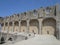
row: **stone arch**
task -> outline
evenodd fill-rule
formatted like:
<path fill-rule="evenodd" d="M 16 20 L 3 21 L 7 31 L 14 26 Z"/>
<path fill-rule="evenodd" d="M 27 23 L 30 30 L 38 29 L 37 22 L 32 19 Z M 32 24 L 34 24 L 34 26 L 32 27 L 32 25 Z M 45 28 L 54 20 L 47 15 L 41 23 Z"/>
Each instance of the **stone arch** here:
<path fill-rule="evenodd" d="M 4 23 L 2 23 L 0 24 L 0 28 L 3 32 L 5 30 L 4 27 Z"/>
<path fill-rule="evenodd" d="M 11 22 L 13 21 L 9 22 L 9 31 L 13 31 L 13 22 Z"/>
<path fill-rule="evenodd" d="M 12 22 L 9 22 L 9 26 L 12 26 Z"/>
<path fill-rule="evenodd" d="M 55 33 L 56 31 L 56 20 L 53 18 L 47 18 L 43 20 L 42 25 L 43 23 L 42 28 L 42 34 L 45 34 L 56 35 Z"/>
<path fill-rule="evenodd" d="M 34 19 L 30 20 L 29 24 L 30 24 L 29 28 L 29 32 L 33 33 L 36 34 L 34 33 L 38 34 L 38 28 L 39 24 L 38 20 Z"/>
<path fill-rule="evenodd" d="M 8 29 L 8 22 L 5 22 L 5 31 L 9 30 Z"/>
<path fill-rule="evenodd" d="M 19 22 L 17 21 L 15 21 L 14 24 L 15 26 L 19 26 Z"/>
<path fill-rule="evenodd" d="M 26 32 L 27 28 L 27 22 L 24 20 L 22 20 L 21 23 L 21 32 Z"/>
<path fill-rule="evenodd" d="M 19 23 L 20 22 L 16 21 L 14 23 L 14 31 L 18 32 L 19 30 Z"/>

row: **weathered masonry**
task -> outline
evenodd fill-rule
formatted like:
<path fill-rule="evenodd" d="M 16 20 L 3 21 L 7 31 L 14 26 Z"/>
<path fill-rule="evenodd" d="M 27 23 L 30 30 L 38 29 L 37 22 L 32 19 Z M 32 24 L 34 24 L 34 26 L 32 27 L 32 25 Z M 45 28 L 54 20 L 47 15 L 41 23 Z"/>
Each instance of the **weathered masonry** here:
<path fill-rule="evenodd" d="M 54 5 L 56 6 L 50 6 L 45 8 L 41 8 L 39 9 L 26 12 L 21 13 L 19 14 L 15 14 L 11 16 L 8 16 L 3 19 L 1 24 L 2 28 L 2 32 L 8 32 L 6 31 L 11 32 L 20 32 L 18 33 L 23 32 L 30 33 L 41 34 L 39 35 L 43 34 L 47 34 L 56 36 L 59 40 L 60 38 L 60 12 L 59 5 Z"/>

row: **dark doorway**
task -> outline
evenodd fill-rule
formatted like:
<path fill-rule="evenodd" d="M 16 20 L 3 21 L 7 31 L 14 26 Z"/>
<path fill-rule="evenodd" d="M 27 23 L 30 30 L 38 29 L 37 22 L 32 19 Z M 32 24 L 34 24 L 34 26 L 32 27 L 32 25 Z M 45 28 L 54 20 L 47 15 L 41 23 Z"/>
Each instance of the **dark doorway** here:
<path fill-rule="evenodd" d="M 4 44 L 5 42 L 5 41 L 4 37 L 1 37 L 1 41 L 0 44 Z"/>

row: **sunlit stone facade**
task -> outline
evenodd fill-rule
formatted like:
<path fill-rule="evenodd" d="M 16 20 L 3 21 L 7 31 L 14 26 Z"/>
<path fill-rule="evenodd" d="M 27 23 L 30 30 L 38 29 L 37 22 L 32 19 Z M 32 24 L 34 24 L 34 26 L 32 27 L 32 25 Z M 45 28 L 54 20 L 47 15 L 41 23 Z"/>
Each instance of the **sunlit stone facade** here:
<path fill-rule="evenodd" d="M 44 8 L 42 8 L 30 11 L 25 12 L 18 14 L 14 14 L 11 16 L 4 17 L 4 19 L 3 19 L 1 24 L 2 28 L 2 32 L 10 32 L 8 33 L 13 32 L 17 32 L 21 33 L 19 32 L 33 33 L 41 35 L 44 34 L 54 35 L 55 36 L 59 39 L 60 37 L 60 12 L 59 5 L 54 5 L 56 6 L 51 6 Z"/>

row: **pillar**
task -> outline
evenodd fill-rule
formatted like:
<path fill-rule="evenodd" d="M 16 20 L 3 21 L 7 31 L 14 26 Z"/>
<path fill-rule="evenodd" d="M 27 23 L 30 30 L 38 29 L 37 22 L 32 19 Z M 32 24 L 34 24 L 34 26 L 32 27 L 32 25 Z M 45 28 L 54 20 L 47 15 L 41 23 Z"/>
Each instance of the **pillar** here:
<path fill-rule="evenodd" d="M 57 32 L 56 31 L 57 39 L 59 39 L 60 41 L 60 22 L 58 21 L 56 25 L 56 30 Z"/>
<path fill-rule="evenodd" d="M 27 20 L 27 31 L 25 32 L 29 33 L 29 20 Z"/>
<path fill-rule="evenodd" d="M 5 30 L 5 21 L 4 23 L 4 32 Z"/>
<path fill-rule="evenodd" d="M 4 22 L 4 31 L 6 31 L 5 28 L 5 19 Z"/>
<path fill-rule="evenodd" d="M 8 23 L 8 33 L 9 31 L 9 21 Z"/>
<path fill-rule="evenodd" d="M 12 23 L 13 28 L 12 30 L 14 33 L 14 20 Z"/>
<path fill-rule="evenodd" d="M 19 32 L 21 32 L 21 19 L 19 22 Z"/>
<path fill-rule="evenodd" d="M 39 23 L 39 27 L 38 34 L 42 34 L 42 19 L 38 19 Z"/>

